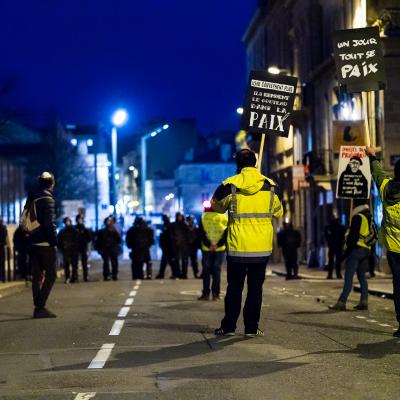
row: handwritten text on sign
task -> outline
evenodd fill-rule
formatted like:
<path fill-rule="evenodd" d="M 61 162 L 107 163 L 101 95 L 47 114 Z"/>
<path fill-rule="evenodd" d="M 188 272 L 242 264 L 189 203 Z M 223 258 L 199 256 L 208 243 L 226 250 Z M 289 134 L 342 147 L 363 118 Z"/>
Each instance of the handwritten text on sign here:
<path fill-rule="evenodd" d="M 334 36 L 335 44 L 335 60 L 338 80 L 341 85 L 345 85 L 348 92 L 359 92 L 364 91 L 377 90 L 383 87 L 385 80 L 384 65 L 380 38 L 378 28 L 364 28 L 358 29 L 343 30 L 336 32 Z"/>
<path fill-rule="evenodd" d="M 290 118 L 293 108 L 294 98 L 296 90 L 297 79 L 293 77 L 275 75 L 271 75 L 263 71 L 252 71 L 247 95 L 247 99 L 243 117 L 243 129 L 250 131 L 250 132 L 276 134 L 287 138 L 290 124 Z"/>

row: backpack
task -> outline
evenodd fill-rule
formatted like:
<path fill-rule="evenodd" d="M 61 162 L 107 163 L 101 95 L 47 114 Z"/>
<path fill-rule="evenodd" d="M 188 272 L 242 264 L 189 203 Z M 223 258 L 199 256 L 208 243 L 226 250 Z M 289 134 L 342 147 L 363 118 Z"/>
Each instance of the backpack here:
<path fill-rule="evenodd" d="M 375 245 L 378 241 L 378 230 L 376 225 L 372 217 L 371 216 L 369 228 L 370 228 L 370 234 L 364 238 L 364 242 L 369 246 L 371 246 Z"/>
<path fill-rule="evenodd" d="M 46 198 L 52 198 L 49 196 L 44 196 L 30 201 L 28 200 L 26 203 L 23 211 L 20 218 L 20 225 L 23 231 L 29 234 L 31 234 L 39 229 L 41 225 L 37 219 L 36 204 L 37 201 Z"/>

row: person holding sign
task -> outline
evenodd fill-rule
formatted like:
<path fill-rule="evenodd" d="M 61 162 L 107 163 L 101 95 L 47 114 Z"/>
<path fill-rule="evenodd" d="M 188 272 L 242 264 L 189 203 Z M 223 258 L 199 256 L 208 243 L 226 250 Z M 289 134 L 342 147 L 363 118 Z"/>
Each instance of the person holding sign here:
<path fill-rule="evenodd" d="M 398 323 L 400 324 L 400 160 L 397 161 L 394 168 L 394 178 L 388 177 L 383 170 L 381 164 L 376 158 L 376 150 L 372 147 L 367 147 L 366 152 L 370 158 L 372 174 L 375 182 L 378 188 L 383 205 L 383 215 L 381 235 L 387 249 L 387 259 L 393 275 L 393 294 Z M 400 327 L 394 334 L 395 337 L 400 337 Z"/>
<path fill-rule="evenodd" d="M 227 179 L 218 187 L 211 200 L 213 210 L 220 213 L 229 212 L 229 218 L 227 240 L 227 274 L 228 286 L 225 298 L 225 316 L 221 322 L 221 327 L 215 330 L 216 336 L 234 335 L 238 318 L 241 310 L 241 302 L 244 283 L 247 276 L 248 292 L 243 312 L 246 337 L 263 336 L 264 332 L 258 327 L 262 302 L 262 288 L 265 277 L 267 263 L 273 247 L 273 231 L 272 218 L 283 216 L 283 211 L 275 182 L 261 174 L 256 167 L 257 160 L 254 152 L 248 149 L 243 149 L 236 153 L 235 158 L 238 174 Z"/>
<path fill-rule="evenodd" d="M 372 217 L 366 200 L 354 200 L 354 206 L 350 227 L 346 234 L 345 251 L 346 265 L 344 285 L 343 290 L 336 304 L 328 307 L 333 310 L 345 311 L 347 299 L 352 290 L 354 274 L 357 274 L 361 289 L 361 294 L 360 303 L 353 308 L 357 310 L 368 310 L 368 285 L 365 274 L 368 269 L 368 262 L 371 250 L 371 246 L 376 242 L 377 236 Z"/>
<path fill-rule="evenodd" d="M 362 172 L 360 168 L 363 164 L 360 157 L 351 157 L 345 171 L 343 171 L 339 178 L 338 197 L 343 197 L 364 198 L 368 198 L 368 192 L 369 186 L 368 181 Z"/>

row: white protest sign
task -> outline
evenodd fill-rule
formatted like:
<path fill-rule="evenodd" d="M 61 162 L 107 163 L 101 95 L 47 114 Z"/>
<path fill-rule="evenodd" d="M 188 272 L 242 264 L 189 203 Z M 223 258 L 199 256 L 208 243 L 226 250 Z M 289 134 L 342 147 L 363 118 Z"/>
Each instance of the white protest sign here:
<path fill-rule="evenodd" d="M 336 194 L 337 198 L 358 199 L 368 199 L 370 195 L 371 181 L 370 163 L 367 155 L 366 155 L 364 146 L 341 146 L 338 171 L 337 188 Z"/>

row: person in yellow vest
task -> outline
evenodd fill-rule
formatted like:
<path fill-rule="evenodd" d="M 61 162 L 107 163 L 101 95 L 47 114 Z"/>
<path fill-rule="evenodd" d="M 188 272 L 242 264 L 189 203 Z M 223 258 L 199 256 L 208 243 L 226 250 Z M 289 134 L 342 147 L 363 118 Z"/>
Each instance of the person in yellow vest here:
<path fill-rule="evenodd" d="M 373 178 L 379 190 L 381 199 L 383 204 L 383 216 L 381 233 L 381 237 L 387 249 L 387 259 L 392 272 L 393 282 L 393 295 L 398 324 L 400 325 L 400 159 L 395 163 L 394 170 L 394 178 L 389 177 L 384 171 L 381 164 L 376 157 L 376 150 L 372 147 L 367 147 L 366 152 L 369 156 Z M 393 335 L 400 338 L 400 327 Z"/>
<path fill-rule="evenodd" d="M 212 299 L 216 300 L 220 299 L 221 266 L 222 266 L 224 260 L 226 245 L 226 239 L 228 220 L 228 216 L 225 214 L 221 214 L 213 211 L 212 208 L 206 205 L 199 226 L 199 237 L 201 244 L 203 268 L 203 289 L 202 294 L 198 300 L 209 300 L 210 296 L 210 279 L 212 276 L 212 285 L 211 289 L 212 295 Z"/>
<path fill-rule="evenodd" d="M 359 304 L 353 308 L 357 310 L 368 310 L 368 283 L 365 275 L 368 268 L 369 258 L 371 251 L 371 242 L 374 238 L 375 232 L 371 227 L 373 222 L 369 207 L 365 200 L 361 200 L 355 199 L 350 226 L 346 233 L 344 258 L 346 258 L 346 264 L 343 290 L 336 304 L 329 306 L 331 310 L 345 311 L 347 299 L 351 292 L 353 285 L 353 278 L 356 273 L 360 284 L 361 295 Z"/>
<path fill-rule="evenodd" d="M 272 217 L 279 217 L 283 215 L 283 210 L 278 194 L 278 188 L 274 181 L 262 175 L 256 168 L 256 154 L 247 148 L 236 153 L 235 160 L 237 167 L 237 174 L 227 179 L 217 189 L 212 198 L 211 203 L 213 210 L 220 213 L 229 212 L 229 217 L 227 239 L 227 275 L 228 285 L 225 300 L 225 315 L 221 322 L 221 327 L 215 330 L 216 336 L 234 335 L 238 318 L 241 310 L 242 293 L 246 276 L 248 289 L 247 296 L 243 312 L 245 331 L 246 336 L 263 336 L 264 332 L 259 329 L 259 323 L 262 301 L 262 289 L 265 278 L 267 263 L 272 252 L 274 231 L 272 221 Z"/>

